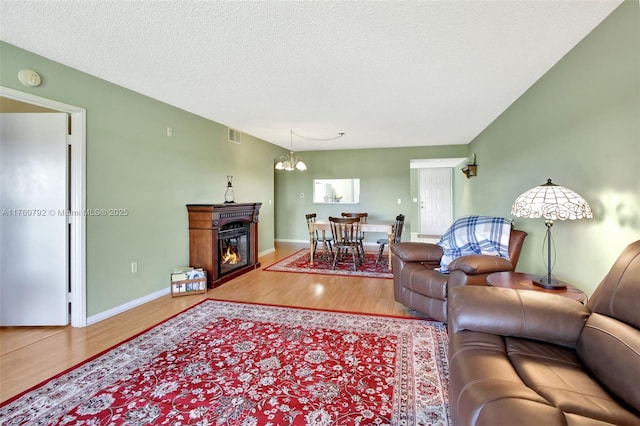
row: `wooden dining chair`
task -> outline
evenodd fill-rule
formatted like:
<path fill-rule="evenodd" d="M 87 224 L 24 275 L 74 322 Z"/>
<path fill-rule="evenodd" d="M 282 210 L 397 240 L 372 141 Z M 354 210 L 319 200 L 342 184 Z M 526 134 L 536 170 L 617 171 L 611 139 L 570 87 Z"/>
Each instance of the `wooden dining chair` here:
<path fill-rule="evenodd" d="M 362 259 L 360 249 L 360 243 L 357 238 L 359 234 L 360 222 L 360 218 L 333 217 L 329 217 L 330 224 L 333 240 L 335 250 L 332 267 L 335 270 L 337 263 L 345 258 L 350 252 L 353 265 L 353 271 L 357 270 L 358 265 L 362 263 Z"/>
<path fill-rule="evenodd" d="M 341 216 L 341 217 L 356 218 L 360 218 L 360 223 L 367 223 L 368 213 L 343 212 L 342 211 Z"/>
<path fill-rule="evenodd" d="M 332 244 L 333 238 L 329 236 L 323 236 L 322 232 L 320 232 L 316 229 L 314 229 L 313 239 L 314 255 L 315 255 L 318 244 L 320 241 L 322 244 L 322 251 L 321 255 L 326 255 L 327 257 L 330 252 L 330 260 L 333 260 L 334 255 L 333 250 Z M 305 215 L 308 228 L 311 229 L 310 225 L 316 222 L 317 217 L 317 213 L 311 213 Z"/>
<path fill-rule="evenodd" d="M 359 218 L 361 223 L 367 223 L 368 213 L 364 212 L 360 213 L 350 212 L 342 212 L 341 215 L 342 217 L 355 218 Z M 358 236 L 356 237 L 359 243 L 360 247 L 361 256 L 361 260 L 364 261 L 365 252 L 364 251 L 364 245 L 363 243 L 365 238 L 365 234 L 361 229 Z"/>
<path fill-rule="evenodd" d="M 405 216 L 401 214 L 396 217 L 396 222 L 394 228 L 394 233 L 391 244 L 401 242 L 401 237 L 403 229 Z M 382 238 L 377 240 L 379 247 L 375 265 L 377 266 L 378 262 L 381 260 L 385 246 L 389 243 L 388 238 Z"/>

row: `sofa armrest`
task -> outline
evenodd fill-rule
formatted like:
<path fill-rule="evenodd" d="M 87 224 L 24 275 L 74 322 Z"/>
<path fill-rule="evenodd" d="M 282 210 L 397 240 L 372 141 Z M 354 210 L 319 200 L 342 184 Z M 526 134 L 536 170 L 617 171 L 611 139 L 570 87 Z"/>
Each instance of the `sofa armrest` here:
<path fill-rule="evenodd" d="M 518 290 L 490 287 L 464 286 L 450 289 L 448 301 L 448 320 L 451 333 L 467 330 L 505 336 L 528 338 L 552 343 L 568 347 L 575 348 L 579 337 L 590 314 L 590 310 L 578 302 L 562 296 L 528 290 Z"/>
<path fill-rule="evenodd" d="M 467 255 L 459 257 L 453 260 L 448 266 L 449 271 L 460 270 L 465 273 L 471 275 L 507 271 L 513 271 L 513 264 L 507 259 L 496 256 L 478 254 L 480 255 Z"/>
<path fill-rule="evenodd" d="M 391 245 L 391 250 L 393 254 L 401 259 L 405 262 L 439 262 L 443 254 L 442 248 L 436 244 L 415 242 L 402 242 Z"/>

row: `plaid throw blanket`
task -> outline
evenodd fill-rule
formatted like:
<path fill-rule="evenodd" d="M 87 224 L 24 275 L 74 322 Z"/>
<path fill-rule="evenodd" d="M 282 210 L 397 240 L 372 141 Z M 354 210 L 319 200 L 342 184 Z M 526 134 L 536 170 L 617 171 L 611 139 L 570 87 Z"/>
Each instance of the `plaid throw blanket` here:
<path fill-rule="evenodd" d="M 448 273 L 448 264 L 459 256 L 474 254 L 483 254 L 497 256 L 510 260 L 508 252 L 511 223 L 511 219 L 483 216 L 468 216 L 456 220 L 437 244 L 443 248 L 444 254 L 441 260 L 440 272 Z"/>

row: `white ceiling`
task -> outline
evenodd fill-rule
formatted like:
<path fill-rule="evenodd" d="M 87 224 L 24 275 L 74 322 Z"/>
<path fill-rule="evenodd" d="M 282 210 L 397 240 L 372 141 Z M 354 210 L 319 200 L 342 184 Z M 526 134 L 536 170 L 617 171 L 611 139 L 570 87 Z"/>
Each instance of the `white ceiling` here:
<path fill-rule="evenodd" d="M 331 141 L 312 141 L 293 136 L 295 151 L 330 149 L 466 144 L 474 138 L 620 4 L 621 0 L 401 1 L 122 1 L 1 1 L 0 39 L 77 69 L 287 148 L 290 144 L 290 131 L 312 138 L 329 138 L 345 131 L 345 137 Z M 55 75 L 42 75 L 44 82 L 55 85 Z"/>

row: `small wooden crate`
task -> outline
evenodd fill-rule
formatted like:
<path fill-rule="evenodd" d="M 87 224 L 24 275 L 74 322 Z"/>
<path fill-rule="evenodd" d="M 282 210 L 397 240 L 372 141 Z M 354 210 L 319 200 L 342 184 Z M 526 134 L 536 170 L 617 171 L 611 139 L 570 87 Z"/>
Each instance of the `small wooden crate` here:
<path fill-rule="evenodd" d="M 198 294 L 206 294 L 207 290 L 207 285 L 206 272 L 205 277 L 194 279 L 183 280 L 177 281 L 171 281 L 171 293 L 172 297 L 184 296 Z"/>

